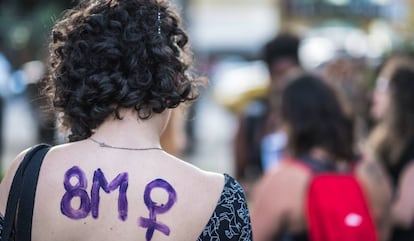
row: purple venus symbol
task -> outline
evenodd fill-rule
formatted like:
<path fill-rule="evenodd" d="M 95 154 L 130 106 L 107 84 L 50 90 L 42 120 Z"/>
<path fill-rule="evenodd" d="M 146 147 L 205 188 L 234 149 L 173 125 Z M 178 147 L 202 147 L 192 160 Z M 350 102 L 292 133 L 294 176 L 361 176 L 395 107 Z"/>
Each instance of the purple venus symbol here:
<path fill-rule="evenodd" d="M 155 230 L 157 230 L 168 236 L 169 236 L 170 230 L 168 226 L 164 224 L 157 222 L 156 217 L 157 214 L 162 214 L 166 212 L 173 206 L 176 201 L 176 192 L 172 186 L 166 181 L 162 179 L 156 179 L 147 184 L 144 193 L 144 201 L 149 211 L 149 218 L 140 217 L 138 221 L 140 227 L 147 228 L 146 235 L 146 241 L 150 241 L 152 238 Z M 161 204 L 159 205 L 151 199 L 151 191 L 155 188 L 160 188 L 165 190 L 168 194 L 168 200 L 166 204 Z"/>

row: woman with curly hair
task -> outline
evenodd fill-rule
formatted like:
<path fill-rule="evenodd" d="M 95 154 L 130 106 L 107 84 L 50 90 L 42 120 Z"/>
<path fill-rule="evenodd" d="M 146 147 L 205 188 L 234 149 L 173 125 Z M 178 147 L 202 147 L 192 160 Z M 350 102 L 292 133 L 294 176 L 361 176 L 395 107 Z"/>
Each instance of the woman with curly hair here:
<path fill-rule="evenodd" d="M 69 143 L 56 146 L 36 149 L 25 171 L 31 168 L 31 164 L 44 156 L 33 198 L 34 213 L 27 212 L 26 198 L 20 197 L 17 210 L 10 214 L 14 192 L 7 198 L 13 178 L 20 176 L 19 163 L 29 158 L 25 151 L 18 155 L 10 170 L 2 181 L 0 188 L 0 215 L 2 221 L 5 213 L 5 229 L 10 229 L 7 225 L 8 216 L 17 221 L 11 231 L 18 239 L 35 240 L 175 240 L 183 241 L 206 240 L 251 240 L 250 217 L 243 191 L 239 184 L 229 175 L 203 171 L 165 152 L 160 145 L 160 137 L 168 121 L 172 109 L 183 103 L 195 100 L 197 95 L 198 82 L 190 72 L 191 58 L 187 35 L 180 25 L 180 18 L 167 0 L 87 0 L 68 12 L 53 28 L 50 46 L 50 62 L 47 90 L 64 128 L 68 129 Z M 29 182 L 25 179 L 27 175 L 23 175 L 23 186 Z M 2 235 L 8 234 L 10 230 L 5 230 Z"/>
<path fill-rule="evenodd" d="M 384 165 L 391 179 L 393 190 L 393 201 L 391 211 L 391 217 L 394 227 L 391 240 L 399 241 L 414 240 L 414 193 L 412 186 L 414 179 L 414 59 L 408 55 L 400 54 L 394 54 L 384 62 L 377 79 L 372 108 L 372 113 L 374 117 L 378 122 L 369 139 L 368 144 L 371 149 L 372 159 L 377 160 Z"/>

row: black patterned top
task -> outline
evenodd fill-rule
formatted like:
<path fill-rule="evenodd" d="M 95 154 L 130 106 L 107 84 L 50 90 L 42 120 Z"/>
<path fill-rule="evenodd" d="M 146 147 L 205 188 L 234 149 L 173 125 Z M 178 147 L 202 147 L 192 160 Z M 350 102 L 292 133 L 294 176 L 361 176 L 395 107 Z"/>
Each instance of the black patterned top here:
<path fill-rule="evenodd" d="M 207 225 L 199 237 L 197 241 L 252 241 L 252 232 L 250 220 L 250 216 L 245 196 L 242 188 L 237 181 L 225 173 L 225 184 L 219 201 L 218 202 L 214 212 L 211 217 Z"/>
<path fill-rule="evenodd" d="M 0 214 L 0 241 L 2 236 L 1 234 L 3 233 L 4 220 L 4 217 Z"/>
<path fill-rule="evenodd" d="M 3 215 L 1 213 L 0 216 L 0 241 L 4 240 L 2 238 L 3 234 L 2 236 L 3 232 L 3 228 L 5 224 L 5 220 Z M 12 230 L 10 235 L 10 239 L 13 240 L 14 240 L 15 236 L 14 238 L 14 231 Z"/>

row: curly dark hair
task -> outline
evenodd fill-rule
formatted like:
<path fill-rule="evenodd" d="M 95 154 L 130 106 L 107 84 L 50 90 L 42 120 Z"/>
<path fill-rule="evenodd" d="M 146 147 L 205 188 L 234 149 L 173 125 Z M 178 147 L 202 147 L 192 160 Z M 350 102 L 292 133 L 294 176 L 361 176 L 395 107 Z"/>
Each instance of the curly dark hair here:
<path fill-rule="evenodd" d="M 198 83 L 190 71 L 192 55 L 188 45 L 188 36 L 181 26 L 179 17 L 176 11 L 167 0 L 83 0 L 74 8 L 66 12 L 62 20 L 56 23 L 52 31 L 52 36 L 50 47 L 49 75 L 47 79 L 47 91 L 56 110 L 62 113 L 63 126 L 70 130 L 69 141 L 75 141 L 88 138 L 97 127 L 110 115 L 122 120 L 119 110 L 125 108 L 135 108 L 140 119 L 148 119 L 155 113 L 160 113 L 169 108 L 176 108 L 180 103 L 194 100 L 198 94 Z"/>
<path fill-rule="evenodd" d="M 283 121 L 288 124 L 288 148 L 294 156 L 302 157 L 309 154 L 312 148 L 317 147 L 323 148 L 332 156 L 333 160 L 353 162 L 355 158 L 353 146 L 353 123 L 344 113 L 334 90 L 317 77 L 306 74 L 295 78 L 288 84 L 282 94 L 282 104 L 281 109 Z"/>

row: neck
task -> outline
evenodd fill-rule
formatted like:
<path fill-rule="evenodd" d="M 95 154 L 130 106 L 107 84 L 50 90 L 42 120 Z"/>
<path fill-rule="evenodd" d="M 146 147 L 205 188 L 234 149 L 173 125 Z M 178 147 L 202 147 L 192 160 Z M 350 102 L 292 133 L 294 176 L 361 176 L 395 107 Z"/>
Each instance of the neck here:
<path fill-rule="evenodd" d="M 154 114 L 150 119 L 144 120 L 139 119 L 135 111 L 129 110 L 120 111 L 121 120 L 117 119 L 112 116 L 108 118 L 96 129 L 91 137 L 95 140 L 99 141 L 111 146 L 134 148 L 149 148 L 160 147 L 160 136 L 164 129 L 169 117 L 169 109 L 160 114 Z"/>

